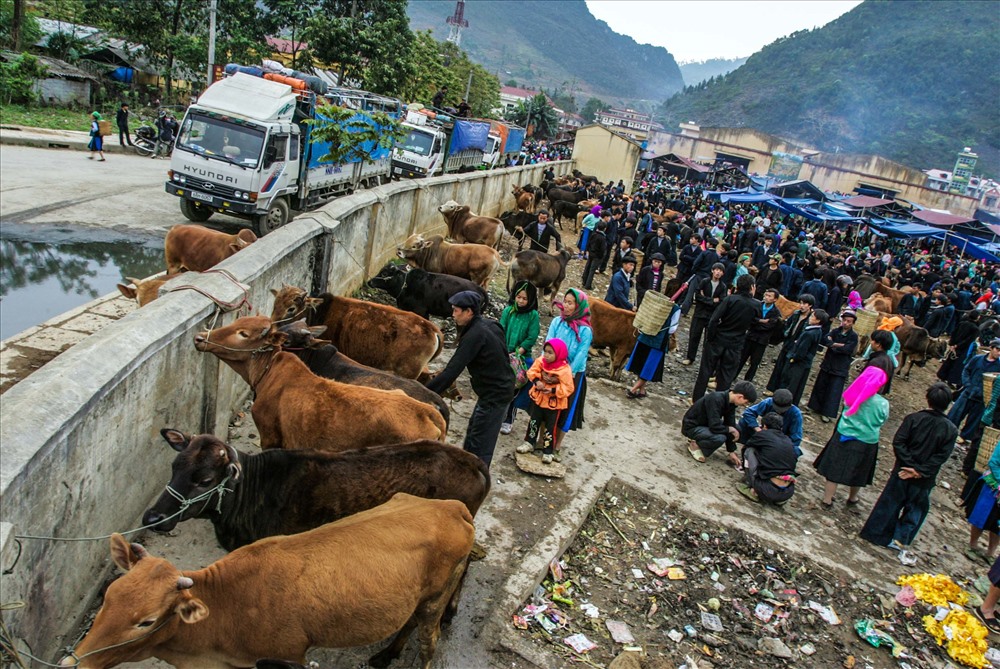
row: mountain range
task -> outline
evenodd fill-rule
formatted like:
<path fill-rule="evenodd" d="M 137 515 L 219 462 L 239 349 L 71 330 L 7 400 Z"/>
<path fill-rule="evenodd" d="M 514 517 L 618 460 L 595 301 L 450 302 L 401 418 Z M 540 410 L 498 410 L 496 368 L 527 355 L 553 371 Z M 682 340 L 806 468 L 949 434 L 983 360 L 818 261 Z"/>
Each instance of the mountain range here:
<path fill-rule="evenodd" d="M 470 25 L 462 32 L 461 47 L 476 61 L 504 82 L 513 79 L 526 88 L 558 90 L 575 96 L 581 107 L 588 97 L 598 97 L 610 104 L 636 104 L 650 108 L 683 88 L 684 82 L 680 69 L 672 55 L 664 48 L 639 44 L 631 38 L 614 32 L 607 24 L 591 15 L 583 0 L 526 0 L 511 2 L 471 0 L 465 4 L 464 16 Z M 454 0 L 410 0 L 407 9 L 411 30 L 432 30 L 437 39 L 447 39 L 449 29 L 444 20 L 455 12 Z"/>
<path fill-rule="evenodd" d="M 669 129 L 688 119 L 704 126 L 745 126 L 804 142 L 823 150 L 881 155 L 914 167 L 952 169 L 957 153 L 968 146 L 980 156 L 976 172 L 995 177 L 1000 174 L 1000 17 L 995 3 L 952 1 L 904 1 L 868 0 L 824 27 L 783 37 L 751 56 L 741 67 L 718 79 L 691 86 L 666 101 L 654 116 Z"/>
<path fill-rule="evenodd" d="M 715 77 L 724 75 L 736 69 L 746 62 L 747 58 L 726 59 L 720 58 L 715 58 L 702 61 L 681 63 L 679 66 L 686 86 L 692 86 Z"/>

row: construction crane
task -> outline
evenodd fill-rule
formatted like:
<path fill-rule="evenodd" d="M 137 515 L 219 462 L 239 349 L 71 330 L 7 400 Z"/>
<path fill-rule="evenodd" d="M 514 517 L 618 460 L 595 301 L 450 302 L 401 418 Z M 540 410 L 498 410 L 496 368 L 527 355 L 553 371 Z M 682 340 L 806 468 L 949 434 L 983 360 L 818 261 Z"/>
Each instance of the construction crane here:
<path fill-rule="evenodd" d="M 469 23 L 464 17 L 465 0 L 457 0 L 454 15 L 447 17 L 446 22 L 450 27 L 449 35 L 447 41 L 454 43 L 456 46 L 460 46 L 462 29 L 469 27 Z"/>

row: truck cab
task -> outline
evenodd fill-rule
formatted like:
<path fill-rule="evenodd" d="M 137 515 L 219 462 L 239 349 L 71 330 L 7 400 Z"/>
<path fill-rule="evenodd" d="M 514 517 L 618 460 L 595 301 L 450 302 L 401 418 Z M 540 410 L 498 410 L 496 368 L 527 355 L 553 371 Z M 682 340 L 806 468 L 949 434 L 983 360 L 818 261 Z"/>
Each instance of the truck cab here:
<path fill-rule="evenodd" d="M 408 120 L 402 124 L 407 133 L 404 139 L 397 142 L 392 155 L 392 173 L 394 178 L 422 178 L 439 174 L 443 170 L 446 143 L 448 138 L 443 129 L 432 125 Z"/>

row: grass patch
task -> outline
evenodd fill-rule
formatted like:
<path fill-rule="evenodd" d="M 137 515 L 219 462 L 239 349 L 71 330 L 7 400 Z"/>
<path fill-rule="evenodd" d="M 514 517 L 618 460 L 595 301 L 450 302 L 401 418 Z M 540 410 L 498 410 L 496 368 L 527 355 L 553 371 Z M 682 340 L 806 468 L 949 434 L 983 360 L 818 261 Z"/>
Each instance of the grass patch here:
<path fill-rule="evenodd" d="M 6 125 L 65 130 L 89 131 L 90 127 L 89 113 L 94 110 L 78 110 L 56 107 L 29 106 L 16 104 L 10 105 L 0 105 L 0 123 Z M 109 112 L 99 109 L 104 117 L 110 119 L 113 124 L 115 109 Z"/>

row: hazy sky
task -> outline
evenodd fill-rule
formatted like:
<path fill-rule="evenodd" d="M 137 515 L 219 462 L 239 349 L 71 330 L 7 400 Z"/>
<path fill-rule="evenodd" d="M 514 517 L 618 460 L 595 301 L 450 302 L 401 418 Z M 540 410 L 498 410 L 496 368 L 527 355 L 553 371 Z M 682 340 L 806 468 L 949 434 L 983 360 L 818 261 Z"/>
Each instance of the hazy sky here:
<path fill-rule="evenodd" d="M 749 56 L 774 40 L 796 31 L 825 25 L 860 4 L 860 0 L 714 0 L 586 0 L 586 4 L 595 17 L 606 22 L 616 32 L 630 36 L 641 44 L 650 44 L 668 49 L 678 63 L 716 58 L 736 58 Z"/>

